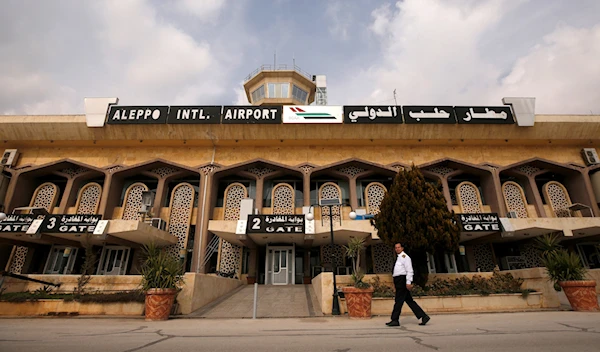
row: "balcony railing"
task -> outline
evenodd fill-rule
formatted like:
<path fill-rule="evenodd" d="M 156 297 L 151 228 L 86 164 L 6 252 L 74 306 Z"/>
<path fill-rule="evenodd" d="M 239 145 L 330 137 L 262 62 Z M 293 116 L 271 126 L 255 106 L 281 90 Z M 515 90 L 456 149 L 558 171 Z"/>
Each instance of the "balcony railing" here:
<path fill-rule="evenodd" d="M 244 79 L 244 83 L 245 83 L 261 72 L 266 71 L 295 71 L 312 81 L 312 75 L 307 72 L 303 71 L 300 67 L 294 64 L 295 65 L 278 64 L 280 65 L 263 65 L 256 69 L 252 72 Z"/>

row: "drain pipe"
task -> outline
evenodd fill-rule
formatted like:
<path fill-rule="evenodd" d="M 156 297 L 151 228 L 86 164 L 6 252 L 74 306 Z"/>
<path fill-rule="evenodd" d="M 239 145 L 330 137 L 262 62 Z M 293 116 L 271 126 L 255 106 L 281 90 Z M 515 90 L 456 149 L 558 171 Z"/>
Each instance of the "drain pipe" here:
<path fill-rule="evenodd" d="M 253 318 L 251 319 L 256 319 L 257 311 L 257 303 L 258 287 L 258 283 L 255 282 L 254 285 L 254 294 L 253 311 Z"/>

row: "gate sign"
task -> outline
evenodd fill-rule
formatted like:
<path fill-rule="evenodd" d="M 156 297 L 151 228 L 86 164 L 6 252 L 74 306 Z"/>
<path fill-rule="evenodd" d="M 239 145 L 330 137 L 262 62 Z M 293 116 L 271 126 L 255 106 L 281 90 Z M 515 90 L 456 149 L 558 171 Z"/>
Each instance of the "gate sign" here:
<path fill-rule="evenodd" d="M 457 214 L 459 218 L 461 226 L 461 231 L 466 232 L 494 232 L 501 231 L 500 223 L 499 218 L 497 213 L 483 213 L 481 214 Z"/>
<path fill-rule="evenodd" d="M 305 234 L 305 215 L 248 215 L 247 229 L 246 234 L 259 233 L 272 233 Z"/>
<path fill-rule="evenodd" d="M 94 232 L 96 226 L 103 216 L 99 215 L 70 215 L 65 214 L 61 215 L 50 215 L 45 217 L 44 221 L 40 227 L 40 232 L 45 233 L 72 233 L 76 234 L 81 233 L 90 233 Z"/>
<path fill-rule="evenodd" d="M 22 233 L 26 232 L 31 224 L 37 217 L 37 215 L 27 214 L 6 214 L 7 216 L 5 220 L 0 221 L 0 232 L 7 233 L 14 233 L 12 232 Z"/>

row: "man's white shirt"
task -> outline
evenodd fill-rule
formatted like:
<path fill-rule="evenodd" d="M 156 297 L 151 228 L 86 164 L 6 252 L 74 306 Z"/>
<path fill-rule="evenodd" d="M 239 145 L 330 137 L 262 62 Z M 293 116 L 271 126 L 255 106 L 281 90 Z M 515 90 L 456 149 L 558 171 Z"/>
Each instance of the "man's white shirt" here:
<path fill-rule="evenodd" d="M 413 280 L 414 273 L 411 260 L 409 256 L 403 252 L 397 255 L 397 259 L 394 266 L 393 272 L 393 276 L 406 275 L 406 283 L 411 284 Z"/>

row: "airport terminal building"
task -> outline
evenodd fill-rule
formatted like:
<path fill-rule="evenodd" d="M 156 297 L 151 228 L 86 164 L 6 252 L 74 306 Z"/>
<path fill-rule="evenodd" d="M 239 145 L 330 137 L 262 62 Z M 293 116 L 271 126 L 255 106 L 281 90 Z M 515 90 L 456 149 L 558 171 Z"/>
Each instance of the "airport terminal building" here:
<path fill-rule="evenodd" d="M 336 270 L 341 276 L 350 270 L 342 246 L 353 236 L 367 240 L 364 267 L 367 273 L 391 273 L 394 261 L 393 250 L 382 243 L 370 223 L 397 171 L 416 165 L 429 181 L 441 183 L 448 207 L 456 213 L 462 229 L 460 250 L 455 253 L 430 253 L 429 272 L 447 273 L 518 269 L 540 266 L 531 239 L 546 233 L 561 233 L 564 245 L 577 252 L 588 268 L 600 268 L 600 161 L 596 150 L 600 144 L 600 116 L 536 115 L 534 98 L 505 98 L 497 106 L 415 106 L 401 100 L 390 106 L 327 106 L 325 76 L 311 76 L 297 67 L 262 67 L 247 76 L 244 86 L 250 104 L 246 106 L 143 106 L 125 106 L 115 98 L 86 98 L 84 115 L 39 116 L 0 116 L 0 142 L 3 150 L 0 184 L 0 211 L 8 215 L 0 224 L 0 266 L 10 272 L 26 274 L 79 274 L 84 256 L 83 243 L 89 239 L 100 254 L 96 275 L 138 275 L 141 246 L 154 242 L 180 257 L 188 272 L 217 273 L 263 284 L 286 285 L 307 283 L 320 272 Z"/>

